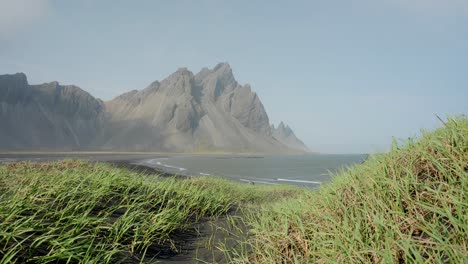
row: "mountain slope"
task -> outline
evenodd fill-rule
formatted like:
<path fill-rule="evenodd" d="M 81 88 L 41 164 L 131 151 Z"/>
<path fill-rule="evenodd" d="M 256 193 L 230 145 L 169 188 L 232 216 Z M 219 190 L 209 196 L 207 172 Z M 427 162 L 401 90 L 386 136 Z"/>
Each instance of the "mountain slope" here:
<path fill-rule="evenodd" d="M 26 76 L 22 73 L 0 76 L 0 149 L 32 149 L 36 150 L 49 149 L 57 149 L 68 150 L 81 149 L 89 147 L 101 127 L 103 103 L 86 92 L 75 86 L 62 86 L 55 82 L 38 85 L 29 85 Z"/>

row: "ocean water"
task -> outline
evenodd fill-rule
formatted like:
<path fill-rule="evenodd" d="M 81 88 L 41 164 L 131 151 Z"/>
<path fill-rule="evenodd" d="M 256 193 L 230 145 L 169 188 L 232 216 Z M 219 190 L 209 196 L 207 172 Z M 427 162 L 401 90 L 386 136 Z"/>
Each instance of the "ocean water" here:
<path fill-rule="evenodd" d="M 201 176 L 219 176 L 228 178 L 239 181 L 248 182 L 255 184 L 290 184 L 310 187 L 314 188 L 325 182 L 330 181 L 331 175 L 354 164 L 360 163 L 366 159 L 367 155 L 363 154 L 343 155 L 335 155 L 315 154 L 313 155 L 270 155 L 262 156 L 254 155 L 250 156 L 240 155 L 184 155 L 165 158 L 157 158 L 141 160 L 137 163 L 180 175 Z"/>

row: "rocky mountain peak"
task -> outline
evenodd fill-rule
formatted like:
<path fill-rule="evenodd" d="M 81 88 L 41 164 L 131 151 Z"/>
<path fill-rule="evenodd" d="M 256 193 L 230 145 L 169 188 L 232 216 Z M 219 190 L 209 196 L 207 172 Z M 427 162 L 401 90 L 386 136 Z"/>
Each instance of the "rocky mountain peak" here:
<path fill-rule="evenodd" d="M 27 92 L 28 88 L 28 83 L 26 75 L 23 73 L 15 73 L 17 74 L 12 74 L 0 75 L 0 101 L 13 102 L 17 100 L 22 100 L 26 98 L 30 98 Z"/>
<path fill-rule="evenodd" d="M 220 63 L 218 63 L 213 69 L 214 72 L 216 72 L 228 74 L 232 74 L 232 69 L 228 62 L 222 62 Z"/>
<path fill-rule="evenodd" d="M 20 72 L 18 73 L 12 74 L 8 74 L 0 75 L 0 80 L 1 82 L 5 82 L 9 81 L 12 82 L 27 83 L 27 79 L 26 75 L 22 72 Z"/>
<path fill-rule="evenodd" d="M 293 132 L 291 128 L 282 121 L 281 121 L 276 130 L 281 132 L 282 133 L 287 136 L 291 134 L 293 134 Z"/>
<path fill-rule="evenodd" d="M 193 73 L 186 68 L 185 67 L 181 67 L 183 68 L 180 68 L 176 71 L 163 80 L 161 82 L 159 85 L 165 86 L 172 83 L 172 84 L 180 80 L 185 80 L 185 81 L 190 79 L 194 76 Z M 155 84 L 155 82 L 151 83 L 154 84 Z"/>
<path fill-rule="evenodd" d="M 205 94 L 209 96 L 210 100 L 215 101 L 224 93 L 228 91 L 231 91 L 238 86 L 238 84 L 234 77 L 232 70 L 229 64 L 225 63 L 219 63 L 211 70 L 205 68 L 200 71 L 195 77 L 195 81 L 198 86 L 202 87 L 204 95 Z"/>
<path fill-rule="evenodd" d="M 147 88 L 144 89 L 158 89 L 160 86 L 160 82 L 156 80 L 157 81 L 153 81 Z"/>
<path fill-rule="evenodd" d="M 307 146 L 299 139 L 296 136 L 291 128 L 283 122 L 281 121 L 277 128 L 273 125 L 271 127 L 273 137 L 282 143 L 292 148 L 300 150 L 307 152 L 309 152 L 309 150 Z"/>
<path fill-rule="evenodd" d="M 178 70 L 172 74 L 169 78 L 191 78 L 195 75 L 192 72 L 185 67 L 181 67 L 183 68 L 178 68 Z"/>
<path fill-rule="evenodd" d="M 21 88 L 27 87 L 28 83 L 26 75 L 23 73 L 18 73 L 14 74 L 10 74 L 0 75 L 0 90 L 20 89 Z"/>
<path fill-rule="evenodd" d="M 194 86 L 194 77 L 193 73 L 186 68 L 179 68 L 178 70 L 162 81 L 159 85 L 158 89 L 154 89 L 160 92 L 173 96 L 181 96 L 187 94 L 191 94 L 192 87 Z"/>
<path fill-rule="evenodd" d="M 190 78 L 191 78 L 195 75 L 192 72 L 185 67 L 180 67 L 182 68 L 178 68 L 177 71 L 172 74 L 169 78 L 174 77 L 178 77 L 182 76 Z"/>
<path fill-rule="evenodd" d="M 61 85 L 56 81 L 37 85 L 31 85 L 31 88 L 35 91 L 34 96 L 36 101 L 41 102 L 42 105 L 59 110 L 62 113 L 67 116 L 79 115 L 86 119 L 90 118 L 94 118 L 102 111 L 103 105 L 102 101 L 95 98 L 90 94 L 79 87 L 74 85 Z"/>
<path fill-rule="evenodd" d="M 214 68 L 212 72 L 218 79 L 223 81 L 224 84 L 228 84 L 231 82 L 235 82 L 235 79 L 233 74 L 232 69 L 228 63 L 218 63 Z"/>

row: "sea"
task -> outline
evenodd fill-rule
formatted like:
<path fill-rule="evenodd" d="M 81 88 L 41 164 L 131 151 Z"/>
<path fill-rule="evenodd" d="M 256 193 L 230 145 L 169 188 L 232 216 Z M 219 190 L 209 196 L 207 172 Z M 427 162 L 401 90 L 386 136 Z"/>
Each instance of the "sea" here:
<path fill-rule="evenodd" d="M 205 176 L 218 176 L 252 184 L 266 184 L 270 185 L 289 184 L 315 188 L 324 183 L 329 182 L 334 175 L 339 172 L 347 169 L 352 165 L 361 163 L 367 158 L 366 154 L 337 155 L 325 154 L 315 154 L 311 155 L 185 155 L 144 159 L 133 163 L 148 166 L 174 174 L 196 177 Z"/>
<path fill-rule="evenodd" d="M 367 158 L 368 154 L 354 154 L 350 155 L 340 154 L 282 155 L 211 155 L 163 154 L 123 154 L 77 153 L 62 154 L 46 153 L 42 154 L 0 154 L 0 164 L 18 161 L 44 162 L 69 158 L 74 158 L 107 162 L 113 162 L 118 161 L 151 167 L 172 174 L 195 177 L 208 176 L 217 176 L 252 184 L 267 184 L 271 185 L 288 184 L 303 186 L 310 188 L 316 188 L 322 184 L 330 181 L 333 176 L 355 164 L 361 163 Z"/>

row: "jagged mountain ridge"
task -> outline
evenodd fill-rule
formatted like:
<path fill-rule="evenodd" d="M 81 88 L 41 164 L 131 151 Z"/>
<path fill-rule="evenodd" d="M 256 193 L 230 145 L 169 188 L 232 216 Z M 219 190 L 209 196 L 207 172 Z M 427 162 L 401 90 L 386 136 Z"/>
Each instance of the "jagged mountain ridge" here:
<path fill-rule="evenodd" d="M 42 149 L 70 149 L 191 152 L 219 151 L 228 152 L 280 152 L 303 151 L 307 148 L 297 148 L 297 145 L 288 145 L 288 141 L 273 135 L 275 130 L 270 127 L 268 116 L 259 98 L 251 89 L 249 85 L 240 85 L 235 79 L 228 63 L 221 63 L 212 69 L 205 68 L 195 75 L 183 67 L 162 81 L 155 81 L 141 91 L 133 90 L 106 102 L 96 99 L 76 86 L 62 86 L 55 82 L 41 85 L 28 85 L 25 74 L 14 75 L 3 75 L 0 79 L 0 102 L 2 106 L 0 114 L 1 122 L 8 124 L 8 128 L 0 131 L 0 149 L 24 149 L 31 147 Z M 43 127 L 36 122 L 13 125 L 16 113 L 12 108 L 20 112 L 29 109 L 25 112 L 39 116 L 38 120 L 49 120 L 49 127 Z M 15 131 L 31 131 L 13 141 L 8 139 L 15 136 Z M 28 136 L 36 140 L 24 141 Z M 53 142 L 55 137 L 64 139 Z M 32 131 L 38 132 L 36 137 Z M 20 96 L 15 93 L 24 94 Z"/>
<path fill-rule="evenodd" d="M 294 149 L 302 150 L 306 152 L 310 152 L 310 151 L 306 145 L 298 138 L 290 127 L 282 122 L 281 121 L 277 128 L 276 129 L 274 125 L 271 125 L 272 136 L 279 141 L 284 144 Z"/>
<path fill-rule="evenodd" d="M 29 85 L 25 74 L 20 73 L 11 75 L 0 75 L 0 150 L 21 150 L 25 149 L 38 150 L 46 150 L 53 149 L 70 150 L 81 149 L 89 147 L 101 128 L 104 107 L 104 103 L 78 87 L 72 85 L 68 86 L 63 86 L 55 82 L 38 85 Z"/>

